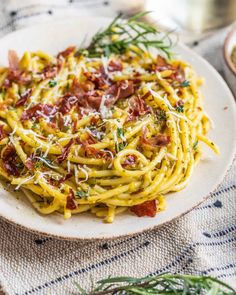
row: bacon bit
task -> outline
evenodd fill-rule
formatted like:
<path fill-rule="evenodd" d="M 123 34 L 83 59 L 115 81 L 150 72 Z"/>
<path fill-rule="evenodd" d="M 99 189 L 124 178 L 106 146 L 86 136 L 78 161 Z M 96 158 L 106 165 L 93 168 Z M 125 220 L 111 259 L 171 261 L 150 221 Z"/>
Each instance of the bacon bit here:
<path fill-rule="evenodd" d="M 72 210 L 76 209 L 75 196 L 73 191 L 70 187 L 69 194 L 67 197 L 66 208 Z"/>
<path fill-rule="evenodd" d="M 53 116 L 56 114 L 57 110 L 58 109 L 54 106 L 48 104 L 44 104 L 40 103 L 24 111 L 22 114 L 21 120 L 25 121 L 33 118 L 37 119 L 43 117 L 43 115 L 48 116 Z"/>
<path fill-rule="evenodd" d="M 103 92 L 102 94 L 100 90 L 95 90 L 91 92 L 90 93 L 87 97 L 87 101 L 90 107 L 95 108 L 93 109 L 99 110 L 101 103 Z"/>
<path fill-rule="evenodd" d="M 100 119 L 98 116 L 95 116 L 91 118 L 90 123 L 91 125 L 96 126 L 98 122 Z"/>
<path fill-rule="evenodd" d="M 33 154 L 32 154 L 26 159 L 25 164 L 26 168 L 31 171 L 35 170 L 34 169 Z"/>
<path fill-rule="evenodd" d="M 111 60 L 108 65 L 108 71 L 111 72 L 118 71 L 122 71 L 123 69 L 122 63 L 120 61 L 116 60 L 117 61 Z"/>
<path fill-rule="evenodd" d="M 111 159 L 111 157 L 110 153 L 103 151 L 97 149 L 88 145 L 84 145 L 85 155 L 87 157 L 94 157 L 99 159 L 103 158 L 103 159 L 107 160 Z"/>
<path fill-rule="evenodd" d="M 158 71 L 163 71 L 171 69 L 170 70 L 174 69 L 173 68 L 172 65 L 168 64 L 166 60 L 166 59 L 159 55 L 157 55 L 156 61 L 156 65 L 155 69 Z"/>
<path fill-rule="evenodd" d="M 69 94 L 65 94 L 57 103 L 58 111 L 62 113 L 63 115 L 69 112 L 70 112 L 71 108 L 78 103 L 78 98 L 76 96 Z"/>
<path fill-rule="evenodd" d="M 30 77 L 26 72 L 19 70 L 17 70 L 9 69 L 8 75 L 4 81 L 4 87 L 7 88 L 11 87 L 11 86 L 13 82 L 23 85 L 27 85 L 31 82 L 31 78 Z"/>
<path fill-rule="evenodd" d="M 131 95 L 134 93 L 134 88 L 133 81 L 123 80 L 117 83 L 112 85 L 105 93 L 105 95 L 108 95 L 108 99 L 106 99 L 105 104 L 106 107 L 109 107 L 115 104 L 117 100 L 129 97 Z"/>
<path fill-rule="evenodd" d="M 65 49 L 65 50 L 58 53 L 57 58 L 64 57 L 65 58 L 66 57 L 74 51 L 76 47 L 75 46 L 71 46 Z"/>
<path fill-rule="evenodd" d="M 78 120 L 77 119 L 73 121 L 72 124 L 72 133 L 76 133 L 77 129 L 77 124 Z"/>
<path fill-rule="evenodd" d="M 47 66 L 43 69 L 43 70 L 41 74 L 42 78 L 42 80 L 48 79 L 52 79 L 53 78 L 57 75 L 58 71 L 58 67 L 54 65 L 55 66 L 49 65 Z"/>
<path fill-rule="evenodd" d="M 25 105 L 25 104 L 30 96 L 32 92 L 32 89 L 27 89 L 21 97 L 16 103 L 16 107 L 22 106 Z"/>
<path fill-rule="evenodd" d="M 83 138 L 83 140 L 79 139 L 81 138 L 76 138 L 76 143 L 81 145 L 85 147 L 86 146 L 97 143 L 97 140 L 94 138 L 93 137 L 90 133 L 87 132 L 86 134 L 86 138 Z"/>
<path fill-rule="evenodd" d="M 110 84 L 109 78 L 108 77 L 103 66 L 100 66 L 98 70 L 97 71 L 92 73 L 90 72 L 85 72 L 84 74 L 87 78 L 90 81 L 94 83 L 95 87 L 95 89 L 100 89 L 104 90 L 108 88 Z"/>
<path fill-rule="evenodd" d="M 147 139 L 146 137 L 148 130 L 145 126 L 142 130 L 142 132 L 141 139 L 140 139 L 142 144 L 145 144 L 150 146 L 154 148 L 156 147 L 167 146 L 170 142 L 170 136 L 169 136 L 162 134 L 157 135 L 152 137 L 153 138 Z"/>
<path fill-rule="evenodd" d="M 2 154 L 2 158 L 4 170 L 5 169 L 9 175 L 16 176 L 18 177 L 20 174 L 19 168 L 18 168 L 16 164 L 17 164 L 16 160 L 17 158 L 17 154 L 15 149 L 13 145 L 7 145 Z"/>
<path fill-rule="evenodd" d="M 9 68 L 12 70 L 18 70 L 19 68 L 19 59 L 15 50 L 9 50 L 8 52 L 8 56 Z"/>
<path fill-rule="evenodd" d="M 139 217 L 147 216 L 151 217 L 155 217 L 156 213 L 157 213 L 157 209 L 156 200 L 150 200 L 152 201 L 147 201 L 141 204 L 133 206 L 130 209 L 130 211 L 134 213 Z"/>
<path fill-rule="evenodd" d="M 146 113 L 151 111 L 150 107 L 147 105 L 143 99 L 143 98 L 147 98 L 145 97 L 150 95 L 147 91 L 147 95 L 146 93 L 141 99 L 139 96 L 132 97 L 129 101 L 129 114 L 128 121 L 131 121 L 137 118 L 142 115 L 146 114 Z"/>
<path fill-rule="evenodd" d="M 62 150 L 62 154 L 59 156 L 57 158 L 58 163 L 60 163 L 64 161 L 67 157 L 69 153 L 70 149 L 74 142 L 74 140 L 72 137 L 69 142 L 66 144 Z"/>
<path fill-rule="evenodd" d="M 7 137 L 7 133 L 4 129 L 4 125 L 0 125 L 0 141 L 6 137 Z"/>
<path fill-rule="evenodd" d="M 175 106 L 175 107 L 184 106 L 184 101 L 180 99 L 181 100 L 178 100 Z"/>
<path fill-rule="evenodd" d="M 64 177 L 61 177 L 58 181 L 58 185 L 59 185 L 64 182 L 68 179 L 72 177 L 72 173 L 71 172 L 67 173 Z"/>
<path fill-rule="evenodd" d="M 130 166 L 134 165 L 137 159 L 137 156 L 132 154 L 133 155 L 129 155 L 122 164 L 122 167 L 125 168 L 126 166 Z"/>
<path fill-rule="evenodd" d="M 184 82 L 185 80 L 185 76 L 182 68 L 180 66 L 176 68 L 175 69 L 175 70 L 170 77 L 171 79 L 180 83 L 180 84 Z"/>

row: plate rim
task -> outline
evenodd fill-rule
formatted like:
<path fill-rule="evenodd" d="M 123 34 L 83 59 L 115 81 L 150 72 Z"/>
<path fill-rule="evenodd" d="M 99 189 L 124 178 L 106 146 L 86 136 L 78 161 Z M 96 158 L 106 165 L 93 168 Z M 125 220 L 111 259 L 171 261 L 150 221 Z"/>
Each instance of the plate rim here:
<path fill-rule="evenodd" d="M 112 240 L 116 239 L 129 237 L 138 234 L 140 234 L 160 228 L 173 222 L 185 215 L 197 207 L 207 199 L 217 188 L 220 185 L 232 166 L 235 158 L 236 152 L 236 138 L 234 138 L 233 144 L 232 153 L 228 161 L 227 165 L 224 166 L 224 171 L 219 178 L 219 180 L 214 184 L 212 189 L 207 194 L 200 197 L 198 202 L 193 206 L 184 212 L 180 213 L 174 217 L 159 224 L 153 225 L 149 225 L 149 227 L 142 229 L 137 229 L 131 233 L 119 234 L 114 234 L 113 236 L 87 237 L 79 237 L 71 236 L 73 237 L 65 236 L 63 233 L 59 235 L 55 233 L 51 233 L 41 230 L 35 228 L 35 226 L 31 227 L 31 225 L 27 226 L 20 223 L 9 217 L 5 216 L 0 211 L 0 218 L 6 222 L 12 225 L 31 233 L 47 237 L 50 237 L 61 240 L 74 241 L 99 241 Z M 77 23 L 81 20 L 90 18 L 102 21 L 106 20 L 108 21 L 113 19 L 109 17 L 96 17 L 84 16 L 79 19 L 75 17 L 65 20 L 58 20 L 50 21 L 43 23 L 36 24 L 19 29 L 9 33 L 0 38 L 0 42 L 4 42 L 4 40 L 20 32 L 25 32 L 33 30 L 42 27 L 46 27 L 52 24 L 54 25 L 59 24 L 72 23 L 76 21 Z M 228 91 L 228 95 L 232 101 L 233 108 L 232 111 L 236 119 L 236 105 L 234 96 L 232 92 L 224 79 L 210 63 L 197 53 L 186 45 L 179 41 L 177 45 L 182 48 L 189 53 L 191 57 L 195 57 L 205 64 L 205 66 L 209 68 L 216 79 L 221 82 Z"/>

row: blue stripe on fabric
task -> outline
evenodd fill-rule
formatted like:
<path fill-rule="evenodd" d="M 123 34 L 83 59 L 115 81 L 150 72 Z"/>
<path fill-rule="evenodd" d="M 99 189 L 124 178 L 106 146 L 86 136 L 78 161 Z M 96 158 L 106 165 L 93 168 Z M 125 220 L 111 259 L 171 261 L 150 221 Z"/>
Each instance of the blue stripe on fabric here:
<path fill-rule="evenodd" d="M 215 277 L 219 279 L 230 277 L 235 276 L 236 276 L 236 272 L 232 272 L 234 273 L 222 274 Z"/>
<path fill-rule="evenodd" d="M 54 285 L 66 280 L 67 279 L 71 278 L 80 274 L 86 273 L 90 271 L 98 268 L 101 266 L 108 265 L 112 263 L 130 255 L 148 246 L 150 243 L 149 241 L 145 241 L 145 242 L 141 244 L 137 247 L 129 250 L 125 252 L 121 252 L 121 253 L 116 255 L 109 258 L 88 266 L 74 271 L 50 281 L 45 283 L 30 290 L 26 291 L 23 293 L 16 293 L 16 295 L 21 295 L 19 294 L 26 295 L 36 293 L 36 292 Z"/>
<path fill-rule="evenodd" d="M 235 190 L 236 189 L 236 185 L 234 184 L 228 187 L 224 188 L 223 188 L 218 191 L 215 192 L 210 195 L 212 196 L 219 196 L 224 193 Z M 221 201 L 218 200 L 213 203 L 214 204 L 210 204 L 203 206 L 198 207 L 194 210 L 199 210 L 211 208 L 216 208 L 214 207 L 221 208 L 222 206 L 222 205 Z"/>
<path fill-rule="evenodd" d="M 233 225 L 225 229 L 218 232 L 213 233 L 203 232 L 203 235 L 209 238 L 216 238 L 221 237 L 227 235 L 227 234 L 232 232 L 236 230 L 236 225 Z"/>
<path fill-rule="evenodd" d="M 213 267 L 203 271 L 200 271 L 201 274 L 206 275 L 214 271 L 220 271 L 229 269 L 234 268 L 236 268 L 236 262 L 235 262 L 228 264 L 228 265 L 216 267 L 213 268 Z"/>
<path fill-rule="evenodd" d="M 232 242 L 236 241 L 236 237 L 234 237 L 226 240 L 213 242 L 198 242 L 188 245 L 182 253 L 181 255 L 180 255 L 174 260 L 164 267 L 160 269 L 159 269 L 149 275 L 156 275 L 167 271 L 173 267 L 177 266 L 180 263 L 191 253 L 194 252 L 194 248 L 197 246 L 220 246 L 225 245 Z"/>

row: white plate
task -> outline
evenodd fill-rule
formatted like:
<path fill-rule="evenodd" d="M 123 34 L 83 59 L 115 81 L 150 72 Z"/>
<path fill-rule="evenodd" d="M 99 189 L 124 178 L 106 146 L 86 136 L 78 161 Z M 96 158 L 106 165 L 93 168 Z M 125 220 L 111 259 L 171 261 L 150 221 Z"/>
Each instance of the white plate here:
<path fill-rule="evenodd" d="M 205 99 L 205 108 L 215 124 L 215 128 L 210 131 L 209 137 L 218 144 L 221 152 L 221 156 L 215 156 L 209 148 L 204 149 L 204 158 L 196 168 L 189 184 L 186 189 L 180 192 L 171 194 L 167 196 L 167 202 L 168 206 L 165 212 L 160 213 L 154 218 L 139 218 L 131 214 L 127 213 L 123 215 L 117 216 L 113 224 L 107 224 L 89 214 L 77 215 L 65 221 L 61 215 L 57 214 L 46 216 L 39 215 L 31 206 L 22 195 L 17 199 L 14 195 L 0 188 L 0 216 L 12 222 L 34 231 L 63 238 L 76 239 L 109 238 L 132 234 L 158 226 L 170 221 L 187 212 L 205 199 L 217 186 L 222 180 L 233 159 L 236 145 L 236 109 L 234 100 L 232 95 L 225 83 L 219 75 L 208 63 L 185 46 L 180 45 L 174 50 L 180 54 L 182 59 L 186 60 L 191 63 L 199 75 L 205 78 L 205 84 L 202 89 Z M 26 50 L 44 50 L 54 54 L 70 45 L 79 45 L 86 35 L 90 36 L 100 28 L 106 26 L 110 20 L 103 18 L 81 18 L 60 22 L 44 24 L 21 30 L 8 35 L 0 40 L 0 64 L 7 64 L 7 51 L 14 48 L 20 56 Z"/>

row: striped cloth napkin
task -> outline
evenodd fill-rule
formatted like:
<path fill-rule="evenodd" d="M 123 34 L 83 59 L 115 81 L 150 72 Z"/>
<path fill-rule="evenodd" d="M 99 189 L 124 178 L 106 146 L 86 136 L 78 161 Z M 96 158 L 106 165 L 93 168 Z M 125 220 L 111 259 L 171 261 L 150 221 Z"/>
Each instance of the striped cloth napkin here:
<path fill-rule="evenodd" d="M 79 282 L 84 287 L 88 288 L 96 281 L 104 277 L 122 275 L 143 276 L 151 274 L 159 274 L 163 272 L 200 274 L 211 275 L 224 280 L 236 288 L 236 164 L 233 164 L 225 179 L 215 192 L 200 206 L 181 218 L 159 229 L 122 239 L 94 242 L 71 242 L 42 237 L 32 233 L 26 232 L 10 224 L 0 221 L 0 282 L 3 293 L 12 295 L 17 294 L 25 295 L 32 294 L 72 294 L 76 292 L 75 282 Z M 65 18 L 82 14 L 114 16 L 120 8 L 119 5 L 125 1 L 119 1 L 81 0 L 1 0 L 0 7 L 0 36 L 14 30 L 35 23 L 51 21 L 53 19 Z M 220 44 L 218 40 L 222 40 L 226 30 L 223 30 L 216 35 L 200 42 L 196 41 L 190 44 L 194 49 L 210 61 L 221 72 Z M 214 56 L 210 53 L 214 52 Z"/>

